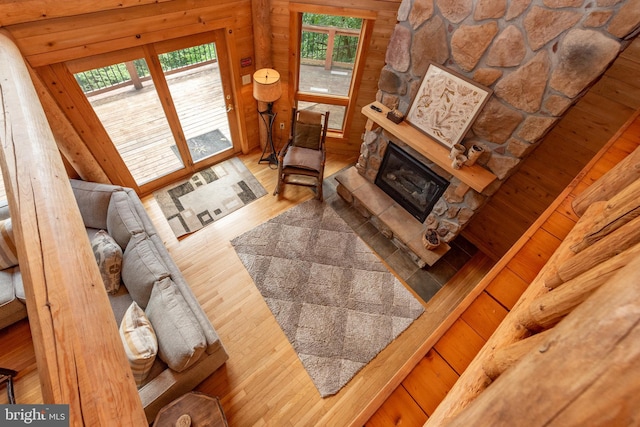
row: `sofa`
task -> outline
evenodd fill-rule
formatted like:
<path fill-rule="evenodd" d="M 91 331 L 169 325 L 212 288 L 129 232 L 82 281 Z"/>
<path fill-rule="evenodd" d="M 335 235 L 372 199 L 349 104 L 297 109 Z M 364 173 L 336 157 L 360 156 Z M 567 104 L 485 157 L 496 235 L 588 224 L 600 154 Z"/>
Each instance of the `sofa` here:
<path fill-rule="evenodd" d="M 119 329 L 148 421 L 152 421 L 161 408 L 179 396 L 191 390 L 228 360 L 227 353 L 211 323 L 157 233 L 136 193 L 132 189 L 71 179 L 71 185 L 101 272 L 114 314 L 114 319 Z M 141 361 L 130 358 L 130 343 L 137 340 L 145 351 L 154 346 L 146 340 L 150 337 L 144 333 L 130 337 L 125 329 L 135 326 L 150 325 L 157 339 L 158 352 L 155 358 L 146 357 Z M 99 255 L 99 248 L 108 239 L 114 240 L 117 245 L 107 256 Z M 118 268 L 109 262 L 109 254 L 121 252 L 123 257 L 118 278 Z M 147 372 L 140 376 L 140 362 L 144 365 Z M 121 286 L 113 286 L 114 276 Z M 106 284 L 111 281 L 111 288 Z"/>
<path fill-rule="evenodd" d="M 26 303 L 23 285 L 17 258 L 8 206 L 6 203 L 0 206 L 0 329 L 4 328 L 18 321 L 27 317 Z"/>

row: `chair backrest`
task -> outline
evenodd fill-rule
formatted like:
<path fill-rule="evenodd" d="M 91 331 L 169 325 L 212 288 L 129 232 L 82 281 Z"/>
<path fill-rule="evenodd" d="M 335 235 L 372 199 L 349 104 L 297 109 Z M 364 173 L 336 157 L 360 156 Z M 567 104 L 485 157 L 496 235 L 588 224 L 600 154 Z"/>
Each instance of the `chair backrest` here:
<path fill-rule="evenodd" d="M 294 146 L 318 150 L 323 148 L 324 140 L 326 136 L 327 127 L 327 123 L 329 112 L 321 113 L 305 110 L 296 111 L 294 108 L 292 118 L 292 145 Z"/>

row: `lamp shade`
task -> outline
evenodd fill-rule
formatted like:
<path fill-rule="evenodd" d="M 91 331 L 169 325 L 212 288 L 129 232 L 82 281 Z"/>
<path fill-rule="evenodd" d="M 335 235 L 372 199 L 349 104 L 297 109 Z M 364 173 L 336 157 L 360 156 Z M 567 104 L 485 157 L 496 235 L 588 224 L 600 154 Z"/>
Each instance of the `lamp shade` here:
<path fill-rule="evenodd" d="M 263 68 L 256 71 L 253 75 L 253 95 L 256 100 L 269 103 L 273 102 L 280 98 L 282 94 L 282 91 L 280 79 L 280 74 L 275 70 L 267 68 Z"/>

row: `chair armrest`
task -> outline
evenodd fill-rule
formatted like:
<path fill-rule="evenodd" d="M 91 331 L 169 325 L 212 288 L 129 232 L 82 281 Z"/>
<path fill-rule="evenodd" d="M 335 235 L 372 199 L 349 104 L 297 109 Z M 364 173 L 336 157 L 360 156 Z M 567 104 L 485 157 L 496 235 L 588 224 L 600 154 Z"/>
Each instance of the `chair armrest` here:
<path fill-rule="evenodd" d="M 287 142 L 280 150 L 278 154 L 278 161 L 281 163 L 285 156 L 288 149 L 292 144 L 293 143 L 293 139 L 291 137 Z"/>

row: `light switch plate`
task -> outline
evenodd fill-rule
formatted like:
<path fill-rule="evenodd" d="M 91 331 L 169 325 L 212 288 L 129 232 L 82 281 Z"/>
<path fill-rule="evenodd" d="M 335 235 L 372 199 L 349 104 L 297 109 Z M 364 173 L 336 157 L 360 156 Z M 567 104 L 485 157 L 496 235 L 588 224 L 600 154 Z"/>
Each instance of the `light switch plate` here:
<path fill-rule="evenodd" d="M 242 84 L 245 85 L 251 84 L 251 74 L 247 74 L 242 76 Z"/>

